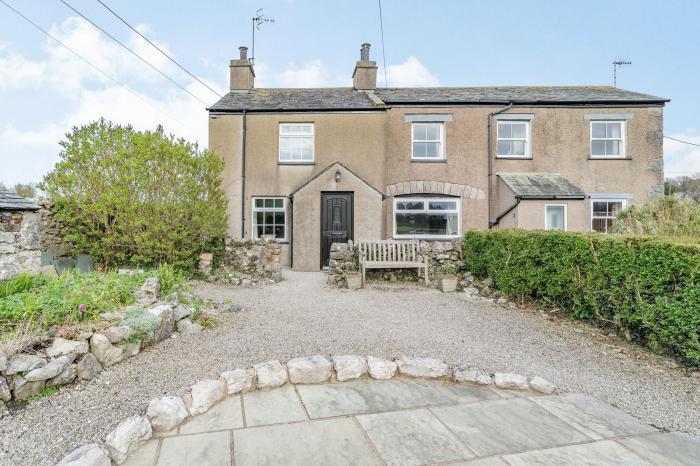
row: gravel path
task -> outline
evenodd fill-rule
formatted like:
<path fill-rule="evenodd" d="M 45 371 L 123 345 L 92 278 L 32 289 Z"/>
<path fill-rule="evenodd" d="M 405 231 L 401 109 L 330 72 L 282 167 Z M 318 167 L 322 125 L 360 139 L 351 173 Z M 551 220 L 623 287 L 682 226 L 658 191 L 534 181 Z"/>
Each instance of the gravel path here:
<path fill-rule="evenodd" d="M 51 465 L 74 448 L 91 441 L 99 441 L 126 416 L 141 413 L 149 400 L 167 394 L 182 394 L 198 379 L 215 376 L 223 370 L 275 358 L 285 360 L 299 355 L 353 353 L 392 357 L 401 354 L 438 357 L 449 363 L 471 364 L 491 371 L 510 371 L 543 376 L 567 391 L 586 393 L 606 401 L 656 427 L 684 431 L 700 438 L 700 379 L 690 377 L 683 369 L 670 369 L 657 362 L 661 360 L 627 346 L 618 339 L 600 335 L 595 329 L 542 314 L 509 309 L 460 294 L 443 294 L 436 290 L 410 286 L 375 285 L 370 289 L 353 292 L 324 287 L 324 274 L 284 272 L 286 281 L 265 288 L 242 289 L 200 284 L 197 291 L 204 297 L 220 302 L 230 300 L 248 305 L 250 310 L 227 317 L 214 329 L 200 334 L 170 339 L 102 373 L 97 379 L 65 388 L 57 395 L 30 403 L 24 408 L 0 419 L 0 465 Z M 630 348 L 621 352 L 613 347 Z"/>

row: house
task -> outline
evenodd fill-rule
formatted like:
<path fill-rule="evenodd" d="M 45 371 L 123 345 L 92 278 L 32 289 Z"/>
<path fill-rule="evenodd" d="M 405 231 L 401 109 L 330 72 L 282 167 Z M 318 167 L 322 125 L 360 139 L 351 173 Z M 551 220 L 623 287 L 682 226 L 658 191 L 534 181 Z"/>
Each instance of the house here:
<path fill-rule="evenodd" d="M 36 273 L 40 272 L 40 260 L 41 256 L 40 247 L 41 216 L 38 211 L 40 207 L 30 200 L 21 197 L 10 191 L 0 190 L 0 281 L 4 280 L 23 272 Z"/>
<path fill-rule="evenodd" d="M 452 239 L 469 229 L 514 228 L 611 232 L 617 211 L 663 193 L 663 108 L 668 99 L 604 86 L 564 87 L 400 88 L 377 88 L 377 65 L 369 57 L 370 45 L 364 43 L 353 73 L 353 87 L 312 89 L 255 89 L 255 73 L 244 46 L 240 48 L 240 58 L 230 62 L 230 92 L 209 108 L 209 148 L 225 159 L 224 187 L 229 199 L 229 234 L 237 239 L 274 238 L 282 244 L 282 262 L 298 270 L 317 270 L 328 263 L 330 244 L 354 239 Z"/>

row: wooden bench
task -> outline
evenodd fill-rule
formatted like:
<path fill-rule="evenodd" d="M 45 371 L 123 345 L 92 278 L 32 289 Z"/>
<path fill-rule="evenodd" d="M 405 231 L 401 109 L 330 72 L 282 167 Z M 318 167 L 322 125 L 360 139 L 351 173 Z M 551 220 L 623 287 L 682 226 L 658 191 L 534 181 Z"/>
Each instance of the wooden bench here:
<path fill-rule="evenodd" d="M 363 241 L 358 243 L 359 261 L 359 265 L 362 276 L 362 285 L 364 286 L 367 269 L 396 268 L 416 268 L 420 278 L 420 270 L 423 269 L 425 284 L 428 285 L 428 275 L 429 257 L 420 258 L 418 241 L 412 240 L 399 241 L 393 240 L 379 240 L 377 241 Z"/>

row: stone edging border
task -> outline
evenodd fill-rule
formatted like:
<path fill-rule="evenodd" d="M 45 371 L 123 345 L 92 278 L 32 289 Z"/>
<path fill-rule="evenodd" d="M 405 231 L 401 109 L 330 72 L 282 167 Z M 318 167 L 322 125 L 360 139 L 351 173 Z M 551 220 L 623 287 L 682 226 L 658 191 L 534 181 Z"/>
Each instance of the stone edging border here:
<path fill-rule="evenodd" d="M 166 396 L 150 401 L 143 415 L 131 416 L 123 421 L 107 435 L 103 444 L 93 443 L 81 446 L 64 457 L 56 466 L 108 466 L 113 463 L 121 464 L 147 440 L 155 433 L 170 431 L 190 417 L 206 412 L 214 405 L 228 396 L 255 390 L 276 388 L 287 384 L 315 384 L 353 380 L 368 376 L 373 379 L 388 380 L 399 374 L 406 377 L 445 380 L 511 389 L 532 390 L 547 394 L 554 394 L 558 387 L 539 376 L 529 377 L 519 374 L 498 372 L 492 375 L 483 370 L 460 366 L 451 366 L 436 358 L 402 356 L 393 360 L 370 356 L 348 355 L 332 356 L 330 361 L 322 355 L 290 359 L 286 365 L 277 360 L 255 364 L 251 367 L 222 372 L 219 378 L 201 380 L 194 384 L 189 392 L 182 396 Z"/>

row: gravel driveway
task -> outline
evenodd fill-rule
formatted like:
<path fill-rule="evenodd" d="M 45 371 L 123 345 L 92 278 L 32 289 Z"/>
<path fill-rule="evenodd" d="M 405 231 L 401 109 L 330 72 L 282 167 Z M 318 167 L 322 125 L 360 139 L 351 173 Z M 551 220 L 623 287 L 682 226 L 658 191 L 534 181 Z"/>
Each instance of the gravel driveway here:
<path fill-rule="evenodd" d="M 687 432 L 700 439 L 700 379 L 688 376 L 683 369 L 670 369 L 658 363 L 659 359 L 632 348 L 619 352 L 624 343 L 588 327 L 538 313 L 509 309 L 460 294 L 443 294 L 436 290 L 400 285 L 378 285 L 357 292 L 325 288 L 325 274 L 284 271 L 284 282 L 263 288 L 244 289 L 200 284 L 197 291 L 204 297 L 220 302 L 230 300 L 248 305 L 250 310 L 225 317 L 217 328 L 195 335 L 170 339 L 102 373 L 97 379 L 65 388 L 57 395 L 30 403 L 23 409 L 0 419 L 0 465 L 51 465 L 77 446 L 102 439 L 122 418 L 142 412 L 149 400 L 167 394 L 182 394 L 198 379 L 215 376 L 223 370 L 275 358 L 285 360 L 299 355 L 353 353 L 392 357 L 401 354 L 438 357 L 449 363 L 473 365 L 492 371 L 510 371 L 543 376 L 567 391 L 585 393 L 606 401 L 656 427 Z"/>

